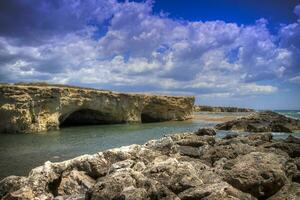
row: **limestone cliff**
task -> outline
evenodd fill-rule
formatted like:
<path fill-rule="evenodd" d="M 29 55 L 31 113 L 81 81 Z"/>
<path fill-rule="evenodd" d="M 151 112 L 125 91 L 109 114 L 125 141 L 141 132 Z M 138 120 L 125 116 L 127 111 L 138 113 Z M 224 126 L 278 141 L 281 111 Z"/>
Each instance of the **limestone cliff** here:
<path fill-rule="evenodd" d="M 100 90 L 85 88 L 57 86 L 55 85 L 23 85 L 1 84 L 0 89 L 0 133 L 28 133 L 59 129 L 60 126 L 71 124 L 77 125 L 81 123 L 86 124 L 104 124 L 115 123 L 138 122 L 167 121 L 165 120 L 183 120 L 191 118 L 194 101 L 194 97 L 186 97 L 164 96 L 140 94 L 132 94 L 118 93 L 104 90 Z"/>

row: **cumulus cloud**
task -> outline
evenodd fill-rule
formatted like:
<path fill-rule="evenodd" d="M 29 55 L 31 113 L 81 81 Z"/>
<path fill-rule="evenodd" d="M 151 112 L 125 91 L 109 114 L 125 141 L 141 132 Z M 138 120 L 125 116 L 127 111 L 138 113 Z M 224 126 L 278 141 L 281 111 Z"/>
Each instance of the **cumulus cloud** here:
<path fill-rule="evenodd" d="M 0 36 L 6 37 L 6 38 L 19 45 L 27 44 L 34 45 L 38 45 L 46 42 L 50 42 L 54 37 L 61 37 L 66 34 L 82 30 L 89 24 L 95 22 L 103 23 L 106 20 L 111 17 L 116 8 L 118 9 L 116 1 L 112 0 L 92 0 L 88 1 L 72 0 L 54 0 L 50 1 L 40 0 L 24 0 L 20 1 L 16 0 L 5 0 L 0 2 Z"/>
<path fill-rule="evenodd" d="M 5 27 L 8 22 L 21 18 L 26 14 L 25 10 L 31 11 L 30 17 L 27 22 L 8 26 L 0 31 L 0 79 L 7 82 L 28 81 L 43 81 L 78 84 L 89 84 L 99 87 L 107 87 L 138 88 L 145 91 L 160 91 L 178 94 L 199 94 L 222 97 L 256 95 L 275 93 L 279 88 L 270 84 L 262 83 L 267 80 L 280 79 L 291 79 L 291 73 L 295 71 L 299 52 L 299 21 L 282 27 L 277 35 L 272 35 L 268 29 L 266 19 L 261 19 L 250 25 L 239 25 L 235 23 L 227 23 L 223 21 L 194 21 L 174 20 L 163 14 L 154 14 L 152 10 L 153 2 L 149 1 L 139 3 L 135 2 L 125 2 L 121 3 L 113 0 L 107 1 L 102 0 L 84 1 L 75 0 L 69 1 L 58 0 L 51 2 L 38 0 L 34 6 L 31 1 L 27 0 L 21 2 L 12 0 L 1 4 L 0 8 L 9 11 L 19 11 L 19 15 L 14 15 L 10 12 L 0 12 L 0 26 Z M 298 6 L 294 13 L 298 13 Z M 29 24 L 31 29 L 27 30 Z"/>
<path fill-rule="evenodd" d="M 295 6 L 294 11 L 295 14 L 299 17 L 300 17 L 300 5 L 296 5 L 298 6 Z"/>

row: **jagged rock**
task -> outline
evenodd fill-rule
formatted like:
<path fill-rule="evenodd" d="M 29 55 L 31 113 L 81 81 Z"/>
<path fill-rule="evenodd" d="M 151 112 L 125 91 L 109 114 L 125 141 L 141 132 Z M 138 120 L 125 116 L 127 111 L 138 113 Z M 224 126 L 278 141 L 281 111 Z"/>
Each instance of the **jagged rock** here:
<path fill-rule="evenodd" d="M 67 195 L 82 194 L 84 193 L 93 186 L 96 182 L 95 180 L 90 177 L 83 171 L 71 170 L 73 171 L 68 172 L 64 172 L 62 175 L 61 180 L 57 189 L 57 195 L 61 195 L 62 196 Z"/>
<path fill-rule="evenodd" d="M 294 161 L 299 171 L 300 169 L 300 157 L 296 158 L 295 157 Z"/>
<path fill-rule="evenodd" d="M 21 187 L 21 186 L 26 184 L 27 183 L 27 179 L 26 177 L 18 176 L 9 176 L 0 181 L 0 198 L 5 196 L 7 194 L 14 191 L 18 191 Z"/>
<path fill-rule="evenodd" d="M 210 128 L 200 128 L 202 129 L 198 129 L 195 133 L 196 135 L 201 136 L 207 135 L 212 136 L 216 135 L 216 131 L 214 129 Z"/>
<path fill-rule="evenodd" d="M 130 94 L 118 93 L 105 90 L 98 90 L 89 88 L 69 87 L 53 85 L 22 85 L 0 84 L 0 133 L 31 133 L 56 129 L 62 126 L 68 125 L 89 124 L 106 124 L 132 122 L 146 122 L 176 120 L 184 120 L 192 117 L 192 110 L 194 102 L 194 97 L 158 96 L 159 95 Z"/>
<path fill-rule="evenodd" d="M 274 195 L 271 197 L 267 199 L 269 200 L 299 200 L 300 198 L 300 184 L 298 183 L 290 183 L 292 184 L 288 184 L 282 187 L 280 191 L 279 191 Z"/>
<path fill-rule="evenodd" d="M 278 141 L 264 145 L 264 148 L 274 148 L 279 149 L 289 154 L 289 156 L 293 158 L 298 157 L 300 157 L 300 145 L 298 143 L 294 143 L 290 141 L 292 140 L 287 140 L 286 142 Z"/>
<path fill-rule="evenodd" d="M 272 153 L 252 152 L 246 155 L 239 156 L 235 159 L 229 161 L 223 166 L 224 171 L 221 172 L 224 180 L 236 188 L 244 192 L 249 193 L 258 198 L 267 198 L 279 191 L 283 185 L 287 182 L 287 178 L 284 169 L 284 163 L 286 162 L 286 158 Z"/>
<path fill-rule="evenodd" d="M 268 144 L 272 139 L 273 137 L 271 133 L 267 133 L 266 132 L 262 133 L 256 133 L 250 134 L 246 137 L 249 139 L 249 145 L 251 142 L 251 145 L 255 146 L 259 146 L 264 144 Z"/>
<path fill-rule="evenodd" d="M 27 186 L 20 188 L 19 190 L 15 191 L 12 192 L 7 194 L 7 195 L 2 198 L 2 200 L 30 200 L 34 199 L 34 197 L 33 192 L 31 188 Z"/>
<path fill-rule="evenodd" d="M 176 159 L 171 158 L 169 159 L 164 161 L 164 160 L 157 159 L 154 163 L 149 169 L 145 171 L 146 176 L 157 181 L 161 183 L 167 187 L 173 192 L 177 194 L 189 188 L 194 187 L 203 183 L 201 179 L 198 178 L 196 174 L 197 174 L 196 170 L 190 163 L 186 162 L 181 162 Z"/>
<path fill-rule="evenodd" d="M 273 137 L 271 133 L 252 133 L 254 134 L 250 134 L 246 137 L 250 140 L 253 141 L 255 141 L 270 142 L 271 141 Z"/>
<path fill-rule="evenodd" d="M 258 112 L 245 117 L 240 118 L 230 121 L 216 125 L 215 128 L 221 130 L 236 130 L 250 132 L 292 132 L 295 130 L 300 130 L 300 120 L 294 119 L 295 118 L 290 118 L 280 114 L 270 111 L 266 111 L 264 112 Z"/>
<path fill-rule="evenodd" d="M 130 168 L 126 170 L 122 170 L 115 172 L 115 173 L 99 179 L 97 183 L 87 194 L 87 199 L 95 200 L 99 200 L 132 199 L 142 199 L 140 200 L 147 199 L 178 199 L 175 194 L 166 187 L 160 183 L 154 180 L 150 179 L 146 177 L 141 173 L 132 171 Z"/>
<path fill-rule="evenodd" d="M 239 134 L 235 133 L 231 133 L 227 135 L 222 139 L 231 139 L 239 136 Z"/>
<path fill-rule="evenodd" d="M 177 147 L 178 152 L 182 155 L 184 155 L 192 157 L 200 157 L 201 155 L 201 150 L 200 152 L 199 148 L 190 146 L 181 146 Z"/>
<path fill-rule="evenodd" d="M 296 182 L 300 183 L 300 170 L 298 168 L 296 163 L 294 159 L 289 159 L 285 164 L 285 173 L 288 178 L 294 182 Z"/>
<path fill-rule="evenodd" d="M 196 147 L 203 146 L 207 144 L 208 145 L 214 145 L 216 142 L 216 140 L 214 136 L 205 135 L 203 136 L 199 136 L 195 134 L 192 134 L 189 133 L 185 134 L 178 134 L 170 135 L 170 138 L 177 144 L 185 146 L 192 146 Z"/>
<path fill-rule="evenodd" d="M 223 199 L 265 199 L 269 198 L 278 199 L 294 199 L 299 193 L 296 182 L 300 182 L 300 161 L 297 153 L 299 145 L 297 138 L 289 138 L 285 140 L 273 140 L 270 133 L 258 133 L 246 136 L 237 136 L 224 139 L 218 139 L 210 135 L 200 136 L 194 133 L 181 133 L 167 136 L 161 139 L 149 141 L 143 145 L 132 145 L 108 150 L 91 155 L 84 155 L 67 161 L 55 163 L 47 162 L 43 165 L 32 170 L 27 177 L 10 176 L 0 181 L 0 199 L 21 199 L 90 200 L 124 200 L 139 199 L 144 200 L 161 199 L 165 200 L 204 199 L 212 200 Z"/>
<path fill-rule="evenodd" d="M 291 143 L 300 144 L 300 139 L 295 137 L 291 135 L 289 135 L 285 140 L 286 142 Z"/>
<path fill-rule="evenodd" d="M 249 194 L 245 193 L 244 193 L 238 190 L 227 183 L 225 182 L 218 182 L 220 183 L 210 184 L 205 184 L 198 187 L 188 189 L 184 191 L 177 196 L 179 196 L 181 200 L 195 200 L 199 199 L 214 200 L 220 199 L 229 200 L 241 200 L 239 199 L 248 200 L 253 200 L 257 199 Z"/>
<path fill-rule="evenodd" d="M 171 137 L 164 137 L 164 138 L 157 140 L 151 140 L 146 143 L 145 146 L 151 149 L 160 151 L 164 153 L 165 154 L 167 154 L 171 152 L 174 144 L 174 142 Z"/>
<path fill-rule="evenodd" d="M 88 194 L 89 198 L 89 199 L 93 200 L 94 199 L 101 200 L 118 199 L 122 199 L 121 194 L 123 190 L 129 187 L 134 187 L 134 189 L 137 185 L 137 184 L 132 171 L 130 170 L 121 170 L 117 171 L 111 175 L 103 177 L 97 180 L 97 182 L 90 190 Z"/>
<path fill-rule="evenodd" d="M 130 186 L 132 187 L 128 187 L 124 189 L 120 195 L 121 199 L 123 198 L 124 199 L 137 199 L 141 200 L 146 199 L 144 200 L 148 199 L 148 194 L 145 188 L 137 188 Z"/>
<path fill-rule="evenodd" d="M 252 146 L 250 142 L 244 137 L 234 137 L 230 139 L 219 140 L 214 146 L 213 146 L 205 148 L 202 149 L 202 154 L 201 159 L 205 160 L 208 164 L 213 165 L 217 161 L 223 158 L 229 159 L 233 159 L 237 157 L 239 155 L 244 155 L 257 150 L 256 146 Z"/>
<path fill-rule="evenodd" d="M 85 195 L 81 194 L 79 195 L 72 195 L 58 196 L 55 197 L 54 200 L 85 200 Z"/>
<path fill-rule="evenodd" d="M 177 144 L 181 146 L 185 146 L 196 147 L 200 147 L 205 145 L 207 143 L 200 140 L 199 142 L 199 140 L 187 139 L 181 139 L 183 140 L 176 141 L 176 145 Z"/>

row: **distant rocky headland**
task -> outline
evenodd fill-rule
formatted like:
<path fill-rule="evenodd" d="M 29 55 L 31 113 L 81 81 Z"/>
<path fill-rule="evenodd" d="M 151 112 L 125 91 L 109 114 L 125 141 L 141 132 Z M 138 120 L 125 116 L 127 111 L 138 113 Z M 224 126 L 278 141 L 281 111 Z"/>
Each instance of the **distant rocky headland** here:
<path fill-rule="evenodd" d="M 230 107 L 220 107 L 200 105 L 194 105 L 193 110 L 195 112 L 255 112 L 253 111 L 255 110 L 246 108 Z"/>
<path fill-rule="evenodd" d="M 284 132 L 291 133 L 294 131 L 300 130 L 300 120 L 284 116 L 275 112 L 269 111 L 262 111 L 264 112 L 259 112 L 253 113 L 245 117 L 238 118 L 233 120 L 216 125 L 216 128 L 220 130 L 235 130 L 249 132 Z"/>
<path fill-rule="evenodd" d="M 6 200 L 15 199 L 36 199 L 77 200 L 81 199 L 94 200 L 130 200 L 134 199 L 143 200 L 194 200 L 199 199 L 214 200 L 221 199 L 230 200 L 241 199 L 245 200 L 266 199 L 270 200 L 299 199 L 300 189 L 300 139 L 290 136 L 284 140 L 272 140 L 272 133 L 257 133 L 246 136 L 229 135 L 222 139 L 216 138 L 214 129 L 201 129 L 193 133 L 186 133 L 170 135 L 158 140 L 152 140 L 143 145 L 133 145 L 109 150 L 91 155 L 84 155 L 67 161 L 56 163 L 47 162 L 42 166 L 33 169 L 27 177 L 19 176 L 10 176 L 0 181 L 0 199 Z"/>
<path fill-rule="evenodd" d="M 55 85 L 50 85 L 45 83 L 31 84 L 19 83 L 21 84 L 0 84 L 0 133 L 29 133 L 45 131 L 57 129 L 62 126 L 72 125 L 93 124 L 106 124 L 136 122 L 155 122 L 171 120 L 184 120 L 192 117 L 194 101 L 194 97 L 172 96 L 162 96 L 156 95 L 119 93 L 106 90 L 100 90 L 89 88 L 83 88 L 71 86 Z"/>

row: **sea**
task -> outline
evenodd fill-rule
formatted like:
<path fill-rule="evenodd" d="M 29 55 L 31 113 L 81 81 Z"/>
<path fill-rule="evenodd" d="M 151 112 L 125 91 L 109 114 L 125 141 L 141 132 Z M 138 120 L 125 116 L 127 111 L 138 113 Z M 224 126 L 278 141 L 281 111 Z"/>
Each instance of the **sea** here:
<path fill-rule="evenodd" d="M 11 175 L 28 175 L 31 169 L 41 165 L 47 161 L 56 162 L 66 160 L 84 154 L 91 154 L 113 148 L 134 144 L 142 144 L 149 140 L 161 138 L 165 135 L 186 132 L 191 132 L 204 127 L 212 127 L 226 118 L 232 118 L 244 116 L 250 113 L 215 113 L 201 112 L 199 113 L 194 113 L 195 118 L 185 121 L 174 121 L 153 123 L 131 124 L 98 125 L 90 126 L 65 127 L 59 130 L 33 134 L 0 134 L 0 180 L 5 177 Z M 276 110 L 276 112 L 295 118 L 300 119 L 300 111 L 292 110 Z M 284 133 L 272 133 L 275 139 L 285 138 L 290 134 Z M 217 131 L 217 137 L 221 138 L 233 132 L 227 131 Z M 300 139 L 300 131 L 292 134 Z M 239 133 L 242 134 L 250 134 L 248 133 Z"/>

